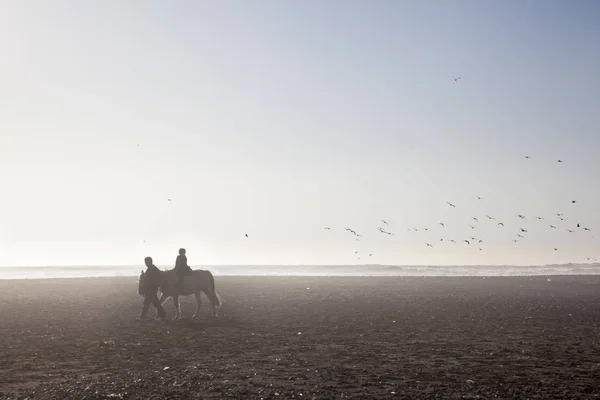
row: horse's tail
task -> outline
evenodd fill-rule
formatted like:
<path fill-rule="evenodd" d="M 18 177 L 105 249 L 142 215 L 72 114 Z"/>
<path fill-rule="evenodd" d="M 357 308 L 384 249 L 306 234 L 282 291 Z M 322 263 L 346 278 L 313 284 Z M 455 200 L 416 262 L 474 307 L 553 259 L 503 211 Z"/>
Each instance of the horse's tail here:
<path fill-rule="evenodd" d="M 209 271 L 210 281 L 210 288 L 212 293 L 213 299 L 213 304 L 214 304 L 216 308 L 220 307 L 222 303 L 221 301 L 222 299 L 217 293 L 215 287 L 215 283 L 214 276 Z"/>

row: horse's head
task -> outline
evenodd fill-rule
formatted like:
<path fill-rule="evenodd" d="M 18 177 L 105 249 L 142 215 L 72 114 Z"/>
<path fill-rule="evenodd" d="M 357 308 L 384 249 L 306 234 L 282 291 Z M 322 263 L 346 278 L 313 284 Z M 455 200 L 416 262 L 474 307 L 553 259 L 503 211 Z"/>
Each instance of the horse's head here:
<path fill-rule="evenodd" d="M 144 271 L 141 271 L 141 273 L 139 277 L 138 291 L 139 295 L 143 295 L 145 291 L 144 292 L 144 287 L 145 283 L 144 282 L 145 278 L 145 274 Z"/>

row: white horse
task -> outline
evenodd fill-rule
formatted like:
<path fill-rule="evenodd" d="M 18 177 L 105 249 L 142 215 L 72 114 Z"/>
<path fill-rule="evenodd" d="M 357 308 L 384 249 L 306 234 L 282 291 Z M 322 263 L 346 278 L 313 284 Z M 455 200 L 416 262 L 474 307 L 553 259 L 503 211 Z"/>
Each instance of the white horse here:
<path fill-rule="evenodd" d="M 221 298 L 216 292 L 214 278 L 210 271 L 202 270 L 193 270 L 191 274 L 184 276 L 182 288 L 177 286 L 178 278 L 174 269 L 165 271 L 161 271 L 159 288 L 162 294 L 159 301 L 161 305 L 170 297 L 172 297 L 176 310 L 176 315 L 174 319 L 182 319 L 179 296 L 187 296 L 193 294 L 196 300 L 196 310 L 193 316 L 194 319 L 199 318 L 199 312 L 201 305 L 201 292 L 205 293 L 211 304 L 211 309 L 213 317 L 217 316 L 217 309 L 221 304 Z M 141 293 L 144 283 L 145 273 L 142 271 L 139 281 L 139 290 Z"/>

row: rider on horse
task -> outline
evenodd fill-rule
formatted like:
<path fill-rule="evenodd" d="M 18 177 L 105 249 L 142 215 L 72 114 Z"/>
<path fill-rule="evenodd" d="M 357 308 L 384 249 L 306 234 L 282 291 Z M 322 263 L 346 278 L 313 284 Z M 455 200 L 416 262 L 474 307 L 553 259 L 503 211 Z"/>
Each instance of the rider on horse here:
<path fill-rule="evenodd" d="M 180 291 L 183 290 L 183 284 L 184 276 L 191 275 L 192 271 L 191 267 L 187 263 L 186 251 L 183 247 L 179 249 L 179 254 L 176 259 L 175 268 L 176 274 L 178 278 L 177 287 Z"/>

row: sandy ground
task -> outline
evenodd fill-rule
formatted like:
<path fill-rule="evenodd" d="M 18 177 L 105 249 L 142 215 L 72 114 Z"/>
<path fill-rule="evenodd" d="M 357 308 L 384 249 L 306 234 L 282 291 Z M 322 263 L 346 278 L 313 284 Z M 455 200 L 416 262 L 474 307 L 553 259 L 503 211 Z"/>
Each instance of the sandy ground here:
<path fill-rule="evenodd" d="M 0 282 L 1 345 L 0 350 L 0 398 L 65 399 L 91 399 L 234 398 L 238 399 L 443 398 L 521 399 L 530 398 L 600 398 L 600 277 L 468 278 L 340 278 L 216 277 L 217 290 L 226 300 L 217 319 L 209 316 L 207 299 L 201 320 L 189 320 L 194 311 L 193 296 L 183 300 L 184 321 L 136 321 L 142 305 L 135 278 L 99 278 Z M 175 314 L 171 299 L 165 305 L 171 317 Z"/>

